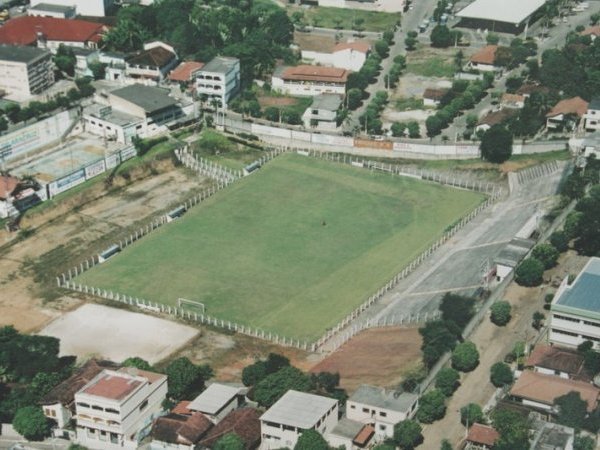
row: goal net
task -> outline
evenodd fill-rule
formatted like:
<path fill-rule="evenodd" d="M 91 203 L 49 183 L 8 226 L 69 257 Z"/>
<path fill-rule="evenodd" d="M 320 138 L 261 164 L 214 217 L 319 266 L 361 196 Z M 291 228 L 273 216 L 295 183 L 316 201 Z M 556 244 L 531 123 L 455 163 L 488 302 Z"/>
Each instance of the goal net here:
<path fill-rule="evenodd" d="M 205 315 L 205 307 L 204 303 L 183 298 L 178 298 L 177 303 L 178 307 L 186 309 L 192 312 L 200 313 Z"/>

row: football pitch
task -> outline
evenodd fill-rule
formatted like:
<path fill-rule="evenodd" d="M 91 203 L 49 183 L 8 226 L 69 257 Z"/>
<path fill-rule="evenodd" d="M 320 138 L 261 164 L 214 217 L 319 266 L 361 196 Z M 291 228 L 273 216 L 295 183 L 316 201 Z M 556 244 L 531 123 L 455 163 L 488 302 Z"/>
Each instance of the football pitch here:
<path fill-rule="evenodd" d="M 288 154 L 276 158 L 254 174 L 235 183 L 191 210 L 185 215 L 125 249 L 118 255 L 78 277 L 78 283 L 175 306 L 179 297 L 204 303 L 208 315 L 274 332 L 284 336 L 312 342 L 354 309 L 436 240 L 448 226 L 473 209 L 485 198 L 482 194 L 442 186 L 409 178 L 374 172 L 297 155 Z"/>

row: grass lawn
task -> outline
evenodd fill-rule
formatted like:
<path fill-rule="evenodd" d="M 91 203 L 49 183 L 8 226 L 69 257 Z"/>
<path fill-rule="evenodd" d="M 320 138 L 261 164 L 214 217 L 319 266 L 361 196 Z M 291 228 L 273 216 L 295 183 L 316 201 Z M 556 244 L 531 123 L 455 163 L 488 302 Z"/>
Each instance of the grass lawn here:
<path fill-rule="evenodd" d="M 362 21 L 361 27 L 366 31 L 381 32 L 389 30 L 393 31 L 394 27 L 401 19 L 401 13 L 389 13 L 383 12 L 341 8 L 327 7 L 312 7 L 307 9 L 295 7 L 289 7 L 287 10 L 290 15 L 296 11 L 304 12 L 304 20 L 309 25 L 317 27 L 356 30 L 354 24 L 357 19 Z"/>
<path fill-rule="evenodd" d="M 191 144 L 192 151 L 201 157 L 209 160 L 231 169 L 240 170 L 264 155 L 264 151 L 258 148 L 254 148 L 243 144 L 231 141 L 227 136 L 212 129 L 205 129 L 202 133 L 199 139 L 195 141 Z"/>
<path fill-rule="evenodd" d="M 433 56 L 426 60 L 411 60 L 411 59 L 409 54 L 406 71 L 418 75 L 428 77 L 432 77 L 449 78 L 453 77 L 456 71 L 456 67 L 452 62 L 448 62 L 446 58 L 442 57 Z"/>
<path fill-rule="evenodd" d="M 439 237 L 447 226 L 478 205 L 483 199 L 482 195 L 406 178 L 377 173 L 296 155 L 284 155 L 269 163 L 258 172 L 237 182 L 187 213 L 184 217 L 164 227 L 126 249 L 111 260 L 83 274 L 77 282 L 171 305 L 180 297 L 205 303 L 208 314 L 303 340 L 313 341 L 357 306 Z"/>
<path fill-rule="evenodd" d="M 398 111 L 421 110 L 424 109 L 423 99 L 415 97 L 404 97 L 394 101 L 394 110 Z"/>

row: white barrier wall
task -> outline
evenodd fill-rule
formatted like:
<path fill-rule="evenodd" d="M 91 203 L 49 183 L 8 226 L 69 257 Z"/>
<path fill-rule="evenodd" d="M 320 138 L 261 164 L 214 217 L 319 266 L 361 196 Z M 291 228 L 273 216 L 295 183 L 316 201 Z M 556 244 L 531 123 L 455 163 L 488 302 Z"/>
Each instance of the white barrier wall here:
<path fill-rule="evenodd" d="M 8 162 L 26 153 L 50 144 L 59 139 L 69 128 L 72 124 L 75 117 L 75 110 L 61 112 L 53 116 L 0 137 L 0 160 Z"/>

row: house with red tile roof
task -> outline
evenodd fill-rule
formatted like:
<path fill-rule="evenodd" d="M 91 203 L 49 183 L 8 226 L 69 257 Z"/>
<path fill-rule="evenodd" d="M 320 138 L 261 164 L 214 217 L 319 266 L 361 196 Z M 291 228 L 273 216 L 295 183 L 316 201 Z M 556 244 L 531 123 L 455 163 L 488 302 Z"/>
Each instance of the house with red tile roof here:
<path fill-rule="evenodd" d="M 219 439 L 228 434 L 233 433 L 240 437 L 243 443 L 245 450 L 254 450 L 261 444 L 261 433 L 260 414 L 255 408 L 241 408 L 231 412 L 221 421 L 209 430 L 205 437 L 200 440 L 197 445 L 198 449 L 211 449 Z"/>
<path fill-rule="evenodd" d="M 166 79 L 169 73 L 173 69 L 177 66 L 178 60 L 177 54 L 172 46 L 160 41 L 153 41 L 155 42 L 146 43 L 143 50 L 126 58 L 126 74 L 129 79 L 139 82 L 148 81 L 154 83 L 158 83 Z"/>
<path fill-rule="evenodd" d="M 548 375 L 541 373 L 527 370 L 522 372 L 510 391 L 510 395 L 521 402 L 524 405 L 543 411 L 554 412 L 555 408 L 554 403 L 556 399 L 571 392 L 577 392 L 580 396 L 587 404 L 588 413 L 592 411 L 597 407 L 600 394 L 600 390 L 592 384 L 588 382 L 579 381 L 562 378 L 554 375 Z"/>
<path fill-rule="evenodd" d="M 278 67 L 272 77 L 272 89 L 286 94 L 304 96 L 315 96 L 321 94 L 334 94 L 345 95 L 347 79 L 350 71 L 340 68 L 305 65 L 290 67 Z"/>
<path fill-rule="evenodd" d="M 61 44 L 74 47 L 93 48 L 98 48 L 103 36 L 108 29 L 104 24 L 75 19 L 63 19 L 50 17 L 28 16 L 22 16 L 8 20 L 0 29 L 0 44 L 31 46 L 36 46 L 47 49 L 55 53 Z"/>
<path fill-rule="evenodd" d="M 588 102 L 578 96 L 572 98 L 561 100 L 546 114 L 546 127 L 550 130 L 560 130 L 564 128 L 571 130 L 577 129 L 583 122 L 582 120 L 588 109 Z"/>
<path fill-rule="evenodd" d="M 326 436 L 326 440 L 332 448 L 344 448 L 348 450 L 358 450 L 372 447 L 375 436 L 375 429 L 373 425 L 363 423 L 346 418 L 342 418 L 333 429 Z"/>
<path fill-rule="evenodd" d="M 159 417 L 153 424 L 151 432 L 152 442 L 150 447 L 154 450 L 172 450 L 175 448 L 178 450 L 193 450 L 196 444 L 207 435 L 213 424 L 210 420 L 201 413 L 196 413 L 189 415 L 183 415 L 172 412 L 164 416 Z"/>
<path fill-rule="evenodd" d="M 499 47 L 500 46 L 494 45 L 487 45 L 481 49 L 471 56 L 468 65 L 469 68 L 477 70 L 489 72 L 502 70 L 501 68 L 495 64 L 496 57 L 496 53 Z"/>
<path fill-rule="evenodd" d="M 196 74 L 204 67 L 204 63 L 195 61 L 184 61 L 179 64 L 176 68 L 171 71 L 168 77 L 169 81 L 176 83 L 181 83 L 187 85 L 194 81 Z"/>
<path fill-rule="evenodd" d="M 537 372 L 549 375 L 555 375 L 563 378 L 579 380 L 589 382 L 591 381 L 591 377 L 584 367 L 584 359 L 583 355 L 575 350 L 554 345 L 554 346 L 543 344 L 537 344 L 533 349 L 525 363 L 525 367 L 528 367 Z"/>
<path fill-rule="evenodd" d="M 134 368 L 124 368 L 117 370 L 104 369 L 75 393 L 76 442 L 88 448 L 101 449 L 136 449 L 152 421 L 160 415 L 167 392 L 167 376 Z"/>
<path fill-rule="evenodd" d="M 475 423 L 469 428 L 468 433 L 465 439 L 465 450 L 488 450 L 492 448 L 500 436 L 499 434 L 492 426 Z"/>
<path fill-rule="evenodd" d="M 590 36 L 593 42 L 598 36 L 599 38 L 600 34 L 600 25 L 594 25 L 596 26 L 592 26 L 585 29 L 579 33 L 582 36 Z"/>

